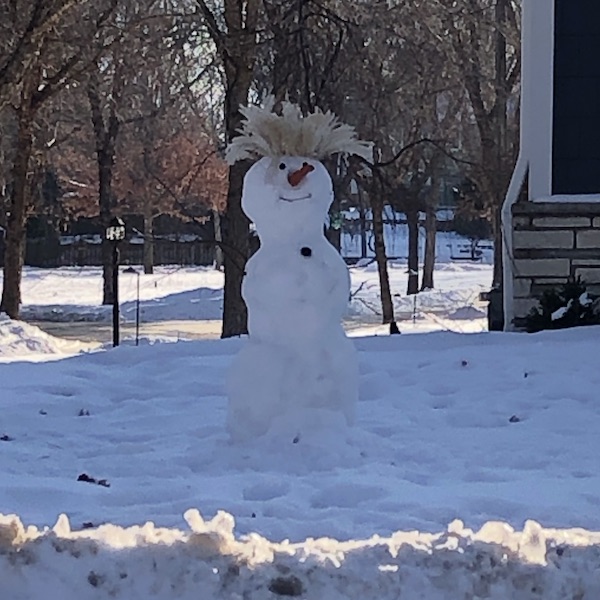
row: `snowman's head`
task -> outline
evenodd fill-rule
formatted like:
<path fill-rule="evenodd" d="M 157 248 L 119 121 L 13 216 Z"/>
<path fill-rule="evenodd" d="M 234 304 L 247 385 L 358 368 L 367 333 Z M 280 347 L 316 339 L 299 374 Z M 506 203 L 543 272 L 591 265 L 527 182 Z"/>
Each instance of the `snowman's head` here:
<path fill-rule="evenodd" d="M 261 239 L 283 239 L 288 240 L 309 235 L 322 235 L 323 228 L 333 197 L 332 182 L 328 172 L 320 161 L 310 157 L 283 156 L 279 157 L 263 157 L 250 168 L 245 177 L 242 198 L 242 209 L 254 223 Z"/>
<path fill-rule="evenodd" d="M 240 107 L 243 118 L 238 134 L 226 148 L 226 159 L 229 164 L 248 159 L 260 159 L 249 169 L 244 182 L 242 204 L 245 212 L 254 222 L 261 238 L 296 239 L 309 233 L 321 233 L 333 196 L 331 179 L 320 160 L 337 154 L 362 156 L 367 161 L 372 160 L 372 144 L 359 140 L 353 127 L 340 122 L 334 114 L 317 110 L 305 116 L 300 107 L 286 101 L 280 103 L 280 111 L 275 113 L 275 98 L 269 97 L 262 108 L 254 106 Z"/>

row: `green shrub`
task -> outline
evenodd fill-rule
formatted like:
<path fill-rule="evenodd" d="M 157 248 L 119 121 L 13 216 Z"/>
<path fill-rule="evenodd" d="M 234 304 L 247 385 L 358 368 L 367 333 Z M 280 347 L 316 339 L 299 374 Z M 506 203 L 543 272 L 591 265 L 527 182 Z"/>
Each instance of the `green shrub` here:
<path fill-rule="evenodd" d="M 579 277 L 570 280 L 561 287 L 545 291 L 539 301 L 539 306 L 531 310 L 525 321 L 525 325 L 528 332 L 535 332 L 550 329 L 559 329 L 580 326 L 600 324 L 600 312 L 597 298 L 588 293 L 584 282 Z"/>

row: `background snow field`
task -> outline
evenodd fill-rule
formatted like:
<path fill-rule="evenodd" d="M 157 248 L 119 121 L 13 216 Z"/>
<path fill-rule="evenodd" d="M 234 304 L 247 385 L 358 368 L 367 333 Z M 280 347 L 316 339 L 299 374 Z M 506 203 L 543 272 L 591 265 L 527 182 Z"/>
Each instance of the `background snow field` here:
<path fill-rule="evenodd" d="M 334 437 L 321 428 L 295 442 L 277 433 L 249 444 L 231 445 L 225 433 L 224 375 L 240 345 L 239 340 L 155 344 L 89 353 L 49 363 L 9 362 L 0 365 L 0 459 L 2 467 L 0 513 L 17 514 L 25 525 L 49 526 L 65 512 L 76 535 L 61 521 L 57 532 L 34 542 L 35 532 L 23 533 L 14 518 L 5 516 L 0 533 L 0 598 L 14 600 L 177 598 L 270 598 L 281 592 L 302 589 L 303 597 L 324 599 L 353 598 L 475 598 L 597 599 L 600 595 L 599 574 L 600 522 L 600 476 L 598 468 L 600 409 L 599 327 L 537 334 L 455 334 L 444 332 L 413 336 L 355 338 L 360 360 L 361 384 L 356 426 Z M 203 535 L 191 538 L 183 515 L 194 506 L 209 518 L 223 510 L 235 517 L 235 540 L 230 517 L 222 515 L 210 527 L 188 512 L 187 521 Z M 141 525 L 148 520 L 169 530 L 156 531 L 152 526 L 124 531 L 115 526 Z M 541 530 L 531 520 L 546 528 L 581 528 L 574 532 Z M 478 538 L 455 522 L 457 518 L 474 531 L 484 526 Z"/>
<path fill-rule="evenodd" d="M 154 275 L 140 275 L 140 311 L 142 336 L 150 339 L 177 340 L 220 336 L 223 293 L 223 273 L 209 268 L 167 266 L 157 268 Z M 422 292 L 415 296 L 406 296 L 407 267 L 404 261 L 389 261 L 389 275 L 396 316 L 403 332 L 415 332 L 447 330 L 462 332 L 478 332 L 487 329 L 486 306 L 477 300 L 480 292 L 489 290 L 492 278 L 492 264 L 463 262 L 439 262 L 436 266 L 435 289 Z M 110 329 L 113 308 L 101 305 L 102 293 L 101 269 L 93 267 L 79 268 L 66 267 L 58 269 L 25 268 L 23 279 L 23 298 L 22 319 L 37 323 L 47 331 L 71 338 L 108 342 L 112 339 Z M 360 335 L 387 332 L 388 327 L 381 327 L 381 307 L 377 268 L 375 262 L 363 261 L 350 267 L 351 283 L 351 299 L 345 322 L 346 329 L 354 335 Z M 123 340 L 130 340 L 134 335 L 137 288 L 137 275 L 122 272 L 119 276 Z M 9 353 L 0 338 L 0 359 Z"/>

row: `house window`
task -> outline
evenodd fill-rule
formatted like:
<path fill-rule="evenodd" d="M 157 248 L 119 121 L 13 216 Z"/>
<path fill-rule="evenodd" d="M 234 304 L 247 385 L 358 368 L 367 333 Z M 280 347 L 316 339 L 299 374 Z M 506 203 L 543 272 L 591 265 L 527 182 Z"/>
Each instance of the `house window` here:
<path fill-rule="evenodd" d="M 600 194 L 600 0 L 555 0 L 554 27 L 554 91 L 552 157 L 552 195 L 563 195 Z"/>

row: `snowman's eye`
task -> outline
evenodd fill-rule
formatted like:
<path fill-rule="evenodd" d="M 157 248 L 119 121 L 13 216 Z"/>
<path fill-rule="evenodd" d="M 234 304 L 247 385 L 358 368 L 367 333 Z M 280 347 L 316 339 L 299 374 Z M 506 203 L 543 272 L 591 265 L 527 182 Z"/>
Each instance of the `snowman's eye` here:
<path fill-rule="evenodd" d="M 287 168 L 285 164 L 285 162 L 284 164 L 283 162 L 279 164 L 279 169 L 283 171 L 284 170 Z"/>

